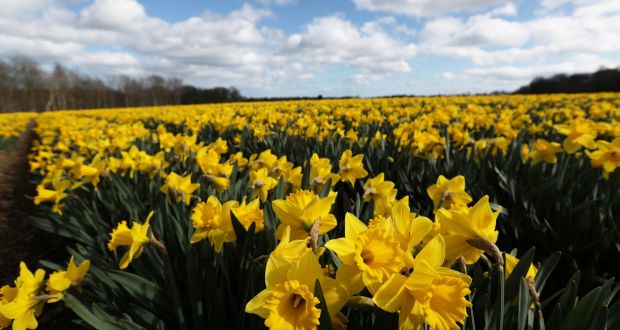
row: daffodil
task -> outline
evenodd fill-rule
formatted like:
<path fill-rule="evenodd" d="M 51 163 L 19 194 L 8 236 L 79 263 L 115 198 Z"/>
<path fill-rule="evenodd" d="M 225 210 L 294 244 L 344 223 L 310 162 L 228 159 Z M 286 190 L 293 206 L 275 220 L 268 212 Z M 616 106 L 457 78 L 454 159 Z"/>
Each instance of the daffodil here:
<path fill-rule="evenodd" d="M 153 215 L 153 211 L 151 211 L 143 224 L 134 221 L 130 230 L 127 225 L 127 221 L 121 220 L 117 227 L 113 229 L 108 245 L 108 249 L 111 251 L 115 251 L 120 246 L 126 246 L 130 249 L 123 255 L 119 264 L 120 269 L 126 269 L 132 260 L 140 256 L 145 246 L 151 244 L 156 244 L 159 242 L 156 242 L 149 237 L 149 232 L 150 220 Z"/>
<path fill-rule="evenodd" d="M 345 217 L 345 237 L 329 240 L 324 246 L 335 253 L 342 262 L 335 278 L 347 282 L 348 289 L 351 294 L 361 291 L 366 286 L 372 294 L 385 282 L 391 274 L 401 271 L 405 265 L 404 253 L 400 247 L 399 242 L 394 238 L 392 224 L 388 221 L 379 221 L 376 226 L 368 227 L 351 213 L 347 213 Z"/>
<path fill-rule="evenodd" d="M 228 152 L 228 142 L 222 138 L 218 137 L 215 141 L 208 145 L 209 148 L 211 148 L 220 154 L 224 154 Z"/>
<path fill-rule="evenodd" d="M 63 209 L 62 201 L 69 196 L 65 191 L 71 186 L 71 182 L 62 179 L 54 174 L 52 181 L 52 189 L 46 188 L 44 184 L 39 184 L 36 188 L 37 194 L 34 199 L 34 205 L 38 205 L 44 202 L 53 202 L 54 204 L 51 211 L 62 215 L 62 207 Z"/>
<path fill-rule="evenodd" d="M 243 168 L 244 166 L 248 164 L 249 160 L 248 159 L 244 157 L 242 152 L 237 152 L 229 157 L 228 162 L 228 163 L 232 164 L 236 164 L 239 168 Z"/>
<path fill-rule="evenodd" d="M 510 254 L 505 254 L 505 278 L 508 279 L 508 278 L 515 268 L 519 261 L 519 259 L 514 256 Z M 538 273 L 538 269 L 532 264 L 531 263 L 525 276 L 526 280 L 528 278 L 534 279 L 535 278 L 537 273 Z"/>
<path fill-rule="evenodd" d="M 62 297 L 65 290 L 72 286 L 80 287 L 90 266 L 90 260 L 84 260 L 79 266 L 74 262 L 74 258 L 72 256 L 65 271 L 57 271 L 51 274 L 47 282 L 47 287 L 46 289 L 50 295 L 55 296 L 55 297 L 47 301 L 51 303 L 59 301 Z"/>
<path fill-rule="evenodd" d="M 500 211 L 493 212 L 490 206 L 488 196 L 484 196 L 473 206 L 464 211 L 459 211 L 440 209 L 437 214 L 436 219 L 440 224 L 440 231 L 445 239 L 446 245 L 446 260 L 450 262 L 455 260 L 462 255 L 468 265 L 476 262 L 484 251 L 479 245 L 485 243 L 492 248 L 498 237 L 498 231 L 495 230 L 496 226 L 496 220 Z"/>
<path fill-rule="evenodd" d="M 254 154 L 250 156 L 249 160 L 250 168 L 255 171 L 263 168 L 267 169 L 267 172 L 271 172 L 277 163 L 278 157 L 272 154 L 271 150 L 267 149 L 259 154 Z"/>
<path fill-rule="evenodd" d="M 271 177 L 268 172 L 267 168 L 262 168 L 258 170 L 250 172 L 250 180 L 253 192 L 253 196 L 259 197 L 262 202 L 265 202 L 267 199 L 268 192 L 274 188 L 277 184 L 277 180 Z"/>
<path fill-rule="evenodd" d="M 329 315 L 335 315 L 344 306 L 348 294 L 345 287 L 340 283 L 333 279 L 325 276 L 316 256 L 311 251 L 307 251 L 295 264 L 283 263 L 274 263 L 265 274 L 265 280 L 266 288 L 248 302 L 245 309 L 247 313 L 255 314 L 265 319 L 265 326 L 275 329 L 287 330 L 316 329 L 320 322 L 321 311 L 319 307 L 319 300 L 314 294 L 315 284 L 318 279 L 324 294 Z"/>
<path fill-rule="evenodd" d="M 143 152 L 138 160 L 136 165 L 138 170 L 148 175 L 150 179 L 154 178 L 156 174 L 163 176 L 165 175 L 164 170 L 170 165 L 165 159 L 165 154 L 162 150 L 156 154 L 151 156 Z"/>
<path fill-rule="evenodd" d="M 245 198 L 241 204 L 231 210 L 235 216 L 245 229 L 247 231 L 252 223 L 254 223 L 256 232 L 262 231 L 264 228 L 264 220 L 263 211 L 260 207 L 260 199 L 255 199 L 249 203 L 246 204 Z"/>
<path fill-rule="evenodd" d="M 372 298 L 376 305 L 388 312 L 399 312 L 399 329 L 418 329 L 426 322 L 433 329 L 459 329 L 458 323 L 462 324 L 467 316 L 467 307 L 473 306 L 465 297 L 470 293 L 469 286 L 471 279 L 466 275 L 441 266 L 444 262 L 444 238 L 440 235 L 436 235 L 420 252 L 416 257 L 413 272 L 408 276 L 395 272 L 378 290 Z"/>
<path fill-rule="evenodd" d="M 181 176 L 175 173 L 176 172 L 172 172 L 166 176 L 164 185 L 160 189 L 161 192 L 166 193 L 178 202 L 184 201 L 185 205 L 189 205 L 191 196 L 194 191 L 200 187 L 200 184 L 196 183 L 194 185 L 191 181 L 191 173 L 186 176 Z"/>
<path fill-rule="evenodd" d="M 6 291 L 10 295 L 15 294 L 12 300 L 4 304 L 0 304 L 0 313 L 5 319 L 12 320 L 12 328 L 16 330 L 33 329 L 37 328 L 38 324 L 36 317 L 41 314 L 45 300 L 37 298 L 42 292 L 44 282 L 45 272 L 41 269 L 37 269 L 34 274 L 30 271 L 24 262 L 20 262 L 20 276 L 15 280 L 17 294 L 12 290 L 3 290 L 3 297 Z"/>
<path fill-rule="evenodd" d="M 208 237 L 210 242 L 214 247 L 216 252 L 220 252 L 224 242 L 233 242 L 236 238 L 232 225 L 230 214 L 231 210 L 238 206 L 238 201 L 228 201 L 223 204 L 214 196 L 210 196 L 206 202 L 199 203 L 194 207 L 191 218 L 195 231 L 191 239 L 192 244 L 196 243 Z"/>
<path fill-rule="evenodd" d="M 559 143 L 555 142 L 550 142 L 543 139 L 537 139 L 532 145 L 532 150 L 530 154 L 534 164 L 544 161 L 544 162 L 554 164 L 557 162 L 557 158 L 556 154 L 562 151 L 562 148 Z"/>
<path fill-rule="evenodd" d="M 565 140 L 563 142 L 563 146 L 567 153 L 571 154 L 576 152 L 583 147 L 590 149 L 593 149 L 597 146 L 594 140 L 596 137 L 596 131 L 594 126 L 591 121 L 582 118 L 578 118 L 570 124 L 564 124 L 554 125 L 557 132 L 566 136 Z"/>
<path fill-rule="evenodd" d="M 597 149 L 593 151 L 586 151 L 586 153 L 590 159 L 593 166 L 596 167 L 602 167 L 604 171 L 604 175 L 606 178 L 620 166 L 620 137 L 616 137 L 612 142 L 609 142 L 601 140 L 596 142 Z"/>
<path fill-rule="evenodd" d="M 74 168 L 74 178 L 78 179 L 82 179 L 86 182 L 90 183 L 97 189 L 101 174 L 103 173 L 106 165 L 100 154 L 97 154 L 92 160 L 90 165 L 85 165 L 82 161 L 78 162 Z"/>
<path fill-rule="evenodd" d="M 310 172 L 310 181 L 311 185 L 316 187 L 318 191 L 322 190 L 325 183 L 330 179 L 332 180 L 332 184 L 339 180 L 339 175 L 331 172 L 332 168 L 331 161 L 327 158 L 320 158 L 317 153 L 313 153 L 311 157 L 309 162 L 311 167 Z"/>
<path fill-rule="evenodd" d="M 374 201 L 374 215 L 381 215 L 389 213 L 396 198 L 397 192 L 394 188 L 395 184 L 393 182 L 384 180 L 384 173 L 381 173 L 374 178 L 367 180 L 364 186 L 365 190 L 363 195 L 364 201 L 368 202 L 372 200 Z"/>
<path fill-rule="evenodd" d="M 0 307 L 9 303 L 14 300 L 17 295 L 18 290 L 14 287 L 8 286 L 10 285 L 5 285 L 0 288 Z M 0 311 L 0 329 L 4 329 L 9 327 L 12 323 L 12 319 L 6 318 Z"/>
<path fill-rule="evenodd" d="M 462 209 L 469 203 L 472 201 L 471 196 L 465 192 L 466 185 L 464 176 L 460 175 L 448 180 L 444 175 L 440 175 L 437 180 L 437 183 L 428 187 L 427 192 L 433 202 L 435 211 L 440 208 L 448 209 Z"/>
<path fill-rule="evenodd" d="M 408 264 L 412 264 L 412 260 L 417 248 L 424 238 L 433 229 L 433 222 L 429 219 L 410 212 L 409 200 L 408 196 L 395 203 L 391 210 L 391 221 L 393 222 L 394 230 L 394 236 L 399 243 L 400 247 L 405 253 L 405 259 Z"/>
<path fill-rule="evenodd" d="M 521 148 L 521 155 L 522 163 L 525 164 L 529 160 L 530 156 L 530 150 L 528 145 L 527 144 L 523 144 Z"/>
<path fill-rule="evenodd" d="M 340 168 L 339 173 L 341 181 L 347 181 L 354 185 L 356 179 L 360 179 L 366 177 L 369 173 L 364 169 L 363 160 L 364 155 L 360 154 L 352 156 L 352 150 L 345 150 L 342 155 L 339 164 Z"/>
<path fill-rule="evenodd" d="M 381 173 L 374 178 L 367 180 L 364 186 L 364 192 L 363 199 L 367 202 L 374 199 L 374 200 L 385 197 L 392 194 L 396 194 L 396 190 L 394 189 L 395 185 L 393 182 L 384 180 L 384 173 Z"/>
<path fill-rule="evenodd" d="M 302 239 L 308 237 L 311 229 L 315 222 L 319 220 L 319 230 L 318 234 L 323 234 L 331 230 L 336 227 L 337 223 L 335 216 L 330 213 L 331 207 L 334 202 L 336 197 L 336 193 L 331 193 L 327 196 L 323 198 L 308 190 L 301 190 L 288 195 L 285 200 L 273 200 L 272 205 L 273 209 L 281 222 L 276 231 L 276 237 L 280 238 L 286 226 L 291 226 L 291 239 Z"/>

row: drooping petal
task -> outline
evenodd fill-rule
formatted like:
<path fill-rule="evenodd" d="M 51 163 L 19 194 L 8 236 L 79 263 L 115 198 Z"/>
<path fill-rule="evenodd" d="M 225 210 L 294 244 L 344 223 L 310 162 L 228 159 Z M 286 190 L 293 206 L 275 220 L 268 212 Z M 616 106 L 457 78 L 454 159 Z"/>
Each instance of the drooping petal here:
<path fill-rule="evenodd" d="M 258 315 L 264 319 L 268 317 L 269 310 L 265 308 L 265 302 L 269 297 L 271 295 L 271 291 L 269 287 L 262 291 L 254 297 L 247 303 L 245 308 L 245 312 Z"/>
<path fill-rule="evenodd" d="M 397 311 L 400 307 L 404 298 L 407 293 L 405 286 L 405 283 L 407 279 L 403 274 L 395 273 L 380 287 L 375 294 L 373 300 L 377 306 L 384 310 L 392 313 Z"/>

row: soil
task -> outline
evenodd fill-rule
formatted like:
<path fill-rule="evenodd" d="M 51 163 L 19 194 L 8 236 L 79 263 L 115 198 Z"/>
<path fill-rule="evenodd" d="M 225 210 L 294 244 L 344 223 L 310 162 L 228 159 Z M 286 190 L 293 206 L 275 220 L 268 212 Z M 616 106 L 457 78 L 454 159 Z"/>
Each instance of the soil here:
<path fill-rule="evenodd" d="M 13 284 L 14 279 L 19 275 L 19 262 L 24 260 L 31 270 L 39 268 L 38 261 L 43 259 L 52 260 L 66 254 L 64 246 L 60 245 L 58 238 L 49 233 L 40 230 L 32 226 L 28 214 L 33 208 L 32 200 L 25 196 L 35 196 L 35 187 L 29 183 L 29 168 L 27 157 L 33 136 L 32 127 L 29 127 L 22 135 L 15 144 L 0 151 L 0 286 L 7 284 Z"/>

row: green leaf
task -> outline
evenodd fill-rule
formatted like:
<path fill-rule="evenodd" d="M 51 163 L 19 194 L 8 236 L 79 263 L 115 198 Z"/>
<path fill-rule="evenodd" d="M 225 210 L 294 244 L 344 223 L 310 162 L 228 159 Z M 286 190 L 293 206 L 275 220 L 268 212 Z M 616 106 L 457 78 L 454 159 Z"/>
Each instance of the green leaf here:
<path fill-rule="evenodd" d="M 538 272 L 535 280 L 538 293 L 540 294 L 544 288 L 546 282 L 553 271 L 557 265 L 559 261 L 562 253 L 558 251 L 554 253 L 546 259 L 543 262 Z"/>
<path fill-rule="evenodd" d="M 512 301 L 519 292 L 519 286 L 521 281 L 526 275 L 532 263 L 535 251 L 535 247 L 532 247 L 523 255 L 519 261 L 506 281 L 505 286 L 505 303 Z"/>
<path fill-rule="evenodd" d="M 519 287 L 519 291 L 518 318 L 518 330 L 524 330 L 527 324 L 527 319 L 530 312 L 531 300 L 527 283 L 525 279 L 521 276 L 519 283 L 520 283 Z"/>
<path fill-rule="evenodd" d="M 118 328 L 114 324 L 106 320 L 102 320 L 96 316 L 85 306 L 75 297 L 71 294 L 65 293 L 63 299 L 65 303 L 66 307 L 70 309 L 84 321 L 91 326 L 96 329 L 113 329 Z"/>
<path fill-rule="evenodd" d="M 321 312 L 319 319 L 320 323 L 318 327 L 319 330 L 335 330 L 333 325 L 328 311 L 327 306 L 320 283 L 319 279 L 316 279 L 315 283 L 314 294 L 319 300 L 319 308 Z"/>

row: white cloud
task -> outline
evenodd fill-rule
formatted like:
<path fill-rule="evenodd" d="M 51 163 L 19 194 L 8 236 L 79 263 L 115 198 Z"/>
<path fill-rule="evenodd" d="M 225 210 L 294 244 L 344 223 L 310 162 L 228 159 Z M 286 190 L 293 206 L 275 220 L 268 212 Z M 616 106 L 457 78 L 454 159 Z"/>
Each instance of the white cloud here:
<path fill-rule="evenodd" d="M 496 4 L 509 2 L 505 0 L 352 0 L 358 9 L 387 12 L 400 15 L 424 16 L 441 15 L 439 14 L 462 12 L 464 11 L 469 12 L 484 9 Z"/>
<path fill-rule="evenodd" d="M 525 67 L 519 66 L 502 66 L 479 68 L 472 68 L 464 71 L 465 75 L 503 80 L 509 82 L 528 82 L 535 77 L 540 76 L 546 76 L 563 73 L 570 74 L 575 73 L 592 72 L 597 70 L 601 67 L 616 67 L 620 65 L 620 60 L 613 60 L 596 55 L 586 54 L 577 54 L 570 59 L 556 63 L 537 64 Z"/>
<path fill-rule="evenodd" d="M 233 85 L 250 95 L 304 94 L 307 89 L 326 94 L 328 90 L 338 88 L 344 93 L 357 94 L 358 90 L 378 95 L 374 90 L 391 91 L 386 86 L 398 86 L 400 79 L 418 78 L 416 60 L 421 57 L 440 64 L 435 68 L 424 68 L 424 72 L 432 72 L 425 79 L 441 82 L 432 91 L 460 91 L 514 87 L 538 75 L 595 70 L 600 65 L 615 66 L 620 59 L 620 3 L 616 1 L 570 0 L 543 0 L 538 7 L 548 13 L 523 19 L 518 16 L 517 2 L 488 0 L 431 1 L 423 0 L 354 0 L 357 8 L 391 13 L 373 20 L 358 22 L 338 14 L 314 18 L 291 33 L 271 26 L 278 22 L 276 6 L 290 4 L 292 0 L 257 0 L 227 14 L 208 12 L 176 22 L 151 16 L 138 0 L 91 0 L 79 9 L 67 5 L 71 0 L 1 0 L 0 5 L 0 58 L 23 53 L 47 65 L 57 61 L 86 73 L 101 75 L 118 74 L 158 74 L 181 77 L 187 82 L 204 86 Z M 457 62 L 448 72 L 441 64 Z M 426 17 L 419 19 L 402 18 L 401 14 Z M 448 16 L 458 11 L 462 15 Z"/>
<path fill-rule="evenodd" d="M 555 55 L 581 53 L 600 54 L 616 52 L 620 51 L 620 4 L 611 3 L 575 7 L 573 14 L 556 14 L 538 17 L 522 21 L 493 16 L 494 10 L 465 19 L 454 17 L 443 17 L 432 19 L 426 23 L 421 32 L 420 51 L 422 53 L 468 60 L 477 65 L 491 65 L 499 63 L 526 63 Z"/>
<path fill-rule="evenodd" d="M 453 80 L 457 77 L 456 76 L 454 73 L 450 72 L 444 72 L 439 75 L 439 76 L 444 79 L 447 80 Z"/>
<path fill-rule="evenodd" d="M 360 71 L 350 77 L 350 80 L 356 83 L 366 83 L 386 77 L 391 73 L 411 72 L 412 68 L 408 62 L 416 55 L 417 47 L 413 44 L 404 42 L 392 37 L 383 29 L 383 25 L 394 26 L 394 20 L 389 18 L 367 23 L 360 28 L 341 16 L 329 16 L 313 20 L 302 33 L 292 35 L 287 39 L 288 51 L 293 59 L 318 69 L 324 69 L 326 65 L 343 65 Z"/>
<path fill-rule="evenodd" d="M 493 16 L 517 16 L 518 12 L 518 10 L 516 6 L 512 3 L 507 3 L 490 11 L 489 10 L 488 15 Z"/>
<path fill-rule="evenodd" d="M 266 6 L 272 5 L 281 6 L 288 5 L 296 3 L 296 0 L 258 0 L 258 2 Z"/>

